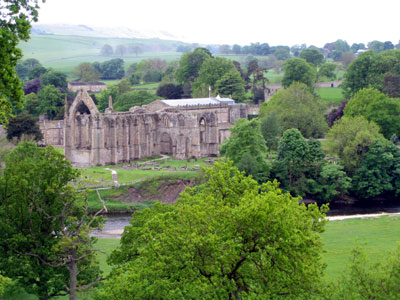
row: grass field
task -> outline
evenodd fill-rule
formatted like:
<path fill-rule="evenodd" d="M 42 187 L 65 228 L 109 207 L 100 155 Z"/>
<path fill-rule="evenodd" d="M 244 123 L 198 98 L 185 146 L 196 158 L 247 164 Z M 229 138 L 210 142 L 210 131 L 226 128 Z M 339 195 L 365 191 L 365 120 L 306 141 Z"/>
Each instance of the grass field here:
<path fill-rule="evenodd" d="M 332 279 L 338 277 L 345 269 L 350 262 L 351 252 L 356 246 L 363 248 L 367 256 L 373 263 L 383 259 L 389 252 L 394 250 L 396 246 L 400 241 L 400 217 L 383 216 L 378 218 L 360 219 L 353 219 L 341 221 L 329 221 L 326 227 L 326 231 L 322 236 L 326 252 L 324 255 L 324 260 L 327 264 L 326 275 L 326 279 Z"/>
<path fill-rule="evenodd" d="M 340 104 L 344 99 L 343 91 L 342 88 L 315 88 L 314 90 L 317 95 L 325 102 L 326 102 L 330 105 L 340 105 Z"/>
<path fill-rule="evenodd" d="M 325 251 L 323 260 L 327 265 L 325 276 L 327 280 L 333 280 L 339 276 L 350 262 L 352 248 L 353 249 L 358 246 L 364 249 L 368 259 L 373 262 L 377 262 L 385 257 L 389 252 L 394 250 L 400 240 L 400 217 L 383 216 L 378 218 L 358 219 L 353 219 L 338 221 L 331 221 L 327 223 L 326 230 L 322 235 Z M 109 253 L 119 245 L 119 239 L 99 239 L 98 245 L 99 249 Z M 105 256 L 99 256 L 100 264 L 104 272 L 109 272 L 110 267 L 106 265 Z"/>
<path fill-rule="evenodd" d="M 112 38 L 91 37 L 52 35 L 31 35 L 31 38 L 26 42 L 21 42 L 19 45 L 23 52 L 23 59 L 32 58 L 36 58 L 47 68 L 53 68 L 65 73 L 71 78 L 73 78 L 73 72 L 76 66 L 83 62 L 87 62 L 91 63 L 96 61 L 102 62 L 116 57 L 111 57 L 101 56 L 100 52 L 103 45 L 108 44 L 113 47 L 123 44 L 140 44 L 146 47 L 155 48 L 159 48 L 159 51 L 145 51 L 137 56 L 133 55 L 121 57 L 125 60 L 125 69 L 133 62 L 138 62 L 144 59 L 157 57 L 169 61 L 179 59 L 182 53 L 175 52 L 176 47 L 179 43 L 175 41 L 171 41 L 155 39 L 134 39 Z"/>

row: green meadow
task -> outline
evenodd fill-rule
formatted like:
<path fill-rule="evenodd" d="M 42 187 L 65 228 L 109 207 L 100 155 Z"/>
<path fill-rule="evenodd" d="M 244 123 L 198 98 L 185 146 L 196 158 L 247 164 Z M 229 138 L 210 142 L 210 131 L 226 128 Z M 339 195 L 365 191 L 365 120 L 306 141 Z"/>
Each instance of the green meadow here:
<path fill-rule="evenodd" d="M 131 63 L 138 62 L 144 59 L 152 58 L 156 58 L 164 59 L 168 61 L 179 59 L 182 54 L 174 51 L 181 42 L 156 39 L 135 39 L 90 37 L 74 36 L 52 35 L 37 35 L 33 34 L 27 42 L 21 42 L 19 45 L 24 55 L 23 59 L 32 58 L 36 58 L 47 68 L 52 68 L 65 73 L 72 79 L 75 67 L 84 62 L 92 63 L 96 61 L 101 62 L 115 58 L 114 56 L 101 56 L 100 52 L 103 45 L 108 44 L 115 48 L 117 45 L 128 44 L 140 44 L 144 48 L 148 47 L 151 51 L 144 52 L 138 55 L 132 55 L 121 57 L 124 59 L 126 69 Z"/>
<path fill-rule="evenodd" d="M 336 105 L 334 106 L 340 105 L 343 100 L 344 100 L 343 90 L 344 89 L 336 87 L 337 88 L 333 87 L 334 88 L 315 88 L 314 90 L 315 92 L 321 99 L 322 100 L 330 105 Z"/>

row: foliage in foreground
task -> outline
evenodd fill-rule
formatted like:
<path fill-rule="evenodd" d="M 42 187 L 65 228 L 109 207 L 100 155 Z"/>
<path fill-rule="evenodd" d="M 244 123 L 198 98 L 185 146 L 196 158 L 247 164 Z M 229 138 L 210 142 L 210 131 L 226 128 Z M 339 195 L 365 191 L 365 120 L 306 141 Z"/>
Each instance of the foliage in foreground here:
<path fill-rule="evenodd" d="M 32 143 L 21 143 L 9 154 L 6 160 L 6 166 L 0 179 L 0 270 L 10 278 L 17 280 L 29 293 L 36 295 L 41 299 L 49 299 L 56 296 L 70 294 L 70 299 L 76 299 L 76 293 L 80 286 L 95 282 L 99 275 L 99 269 L 96 264 L 93 246 L 95 239 L 89 236 L 90 231 L 97 228 L 101 225 L 101 219 L 87 215 L 87 207 L 79 200 L 82 193 L 78 194 L 69 183 L 80 175 L 63 156 L 51 147 L 41 148 Z"/>
<path fill-rule="evenodd" d="M 112 255 L 110 259 L 116 266 L 105 286 L 99 291 L 97 299 L 285 299 L 289 297 L 299 299 L 307 299 L 318 290 L 324 266 L 321 262 L 322 245 L 319 234 L 324 230 L 324 215 L 314 204 L 307 207 L 298 204 L 299 199 L 282 192 L 277 186 L 277 182 L 270 182 L 262 185 L 241 173 L 229 163 L 217 162 L 212 169 L 206 170 L 207 183 L 186 190 L 176 204 L 169 206 L 157 204 L 152 208 L 137 212 L 132 220 L 131 226 L 127 227 L 121 240 L 121 246 Z"/>
<path fill-rule="evenodd" d="M 328 300 L 340 300 L 344 299 L 349 300 L 395 300 L 400 298 L 400 247 L 398 247 L 394 253 L 386 259 L 379 262 L 371 266 L 366 258 L 364 253 L 358 248 L 354 249 L 351 264 L 347 271 L 337 283 L 331 285 L 326 291 L 325 296 L 321 299 Z"/>

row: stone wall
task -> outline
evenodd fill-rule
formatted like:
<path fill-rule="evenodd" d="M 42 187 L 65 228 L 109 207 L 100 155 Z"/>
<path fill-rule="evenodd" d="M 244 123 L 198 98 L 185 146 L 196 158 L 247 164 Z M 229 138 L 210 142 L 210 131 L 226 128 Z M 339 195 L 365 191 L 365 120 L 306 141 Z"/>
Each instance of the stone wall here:
<path fill-rule="evenodd" d="M 63 146 L 64 142 L 64 121 L 62 120 L 47 120 L 43 119 L 39 121 L 39 126 L 41 130 L 43 135 L 43 139 L 46 145 L 61 146 Z"/>

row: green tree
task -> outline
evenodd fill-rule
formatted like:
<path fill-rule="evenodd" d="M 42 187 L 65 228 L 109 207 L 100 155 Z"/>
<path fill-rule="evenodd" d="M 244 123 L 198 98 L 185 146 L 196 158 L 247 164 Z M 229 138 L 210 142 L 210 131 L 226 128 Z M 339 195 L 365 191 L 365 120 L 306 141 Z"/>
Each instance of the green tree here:
<path fill-rule="evenodd" d="M 99 268 L 93 263 L 95 259 L 93 245 L 95 239 L 89 236 L 91 230 L 98 228 L 102 221 L 96 217 L 88 216 L 87 203 L 82 201 L 81 197 L 82 193 L 77 193 L 70 182 L 78 177 L 79 171 L 73 168 L 63 155 L 51 147 L 41 148 L 32 143 L 21 143 L 7 156 L 6 167 L 0 181 L 0 268 L 11 278 L 17 280 L 28 292 L 36 295 L 41 299 L 48 299 L 61 295 L 70 294 L 69 300 L 75 300 L 78 285 L 90 284 L 98 278 Z"/>
<path fill-rule="evenodd" d="M 298 82 L 294 82 L 289 88 L 281 89 L 276 93 L 273 96 L 269 102 L 264 102 L 261 106 L 259 115 L 264 116 L 274 111 L 278 114 L 280 123 L 284 130 L 292 128 L 296 128 L 307 138 L 311 137 L 318 138 L 322 137 L 328 128 L 324 115 L 325 109 L 325 105 L 309 91 L 307 86 Z"/>
<path fill-rule="evenodd" d="M 322 261 L 322 242 L 319 234 L 324 230 L 324 214 L 314 205 L 307 206 L 298 204 L 298 199 L 283 193 L 278 187 L 276 182 L 259 185 L 252 179 L 245 176 L 229 163 L 217 162 L 212 169 L 206 169 L 206 183 L 197 187 L 186 190 L 176 204 L 163 209 L 161 204 L 156 204 L 154 208 L 142 211 L 133 217 L 132 226 L 127 227 L 121 240 L 121 247 L 117 250 L 119 267 L 115 269 L 102 290 L 97 294 L 97 299 L 118 299 L 123 298 L 138 299 L 309 299 L 318 289 L 321 281 L 323 266 Z"/>
<path fill-rule="evenodd" d="M 176 78 L 179 83 L 183 84 L 189 81 L 193 82 L 198 75 L 201 66 L 206 59 L 211 58 L 211 55 L 205 51 L 201 48 L 198 48 L 193 51 L 189 52 L 182 56 L 179 62 L 179 66 L 176 72 Z"/>
<path fill-rule="evenodd" d="M 17 73 L 21 80 L 25 81 L 29 79 L 29 75 L 35 68 L 42 67 L 40 63 L 37 59 L 31 58 L 32 59 L 27 59 L 17 64 L 16 69 Z"/>
<path fill-rule="evenodd" d="M 61 72 L 52 70 L 50 70 L 40 76 L 41 84 L 43 86 L 52 85 L 55 87 L 61 88 L 66 91 L 68 85 L 67 80 L 67 75 Z"/>
<path fill-rule="evenodd" d="M 245 98 L 245 88 L 244 90 L 245 83 L 241 77 L 239 72 L 235 69 L 230 71 L 226 73 L 216 82 L 215 87 L 215 92 L 219 94 L 220 96 L 225 97 L 229 96 L 239 102 L 243 101 Z"/>
<path fill-rule="evenodd" d="M 25 102 L 23 111 L 34 117 L 38 117 L 40 114 L 39 108 L 40 102 L 40 100 L 36 93 L 31 93 L 27 95 L 25 95 Z"/>
<path fill-rule="evenodd" d="M 23 105 L 23 97 L 22 84 L 17 75 L 15 68 L 19 60 L 22 56 L 21 50 L 17 47 L 21 40 L 28 41 L 31 26 L 30 23 L 38 21 L 38 1 L 30 0 L 25 1 L 13 0 L 5 0 L 1 3 L 0 26 L 0 114 L 0 124 L 8 124 L 8 119 L 12 114 L 12 108 L 21 109 Z"/>
<path fill-rule="evenodd" d="M 321 168 L 318 178 L 313 182 L 309 182 L 311 186 L 310 187 L 309 194 L 320 202 L 327 203 L 331 201 L 332 199 L 338 195 L 343 195 L 348 193 L 352 186 L 351 184 L 351 180 L 344 171 L 343 165 L 337 164 L 331 164 L 325 163 Z"/>
<path fill-rule="evenodd" d="M 307 48 L 309 49 L 305 49 L 300 52 L 299 57 L 306 60 L 309 63 L 317 67 L 322 64 L 324 60 L 324 56 L 323 55 L 319 50 L 311 48 Z"/>
<path fill-rule="evenodd" d="M 131 107 L 136 106 L 140 106 L 148 104 L 152 102 L 157 99 L 157 95 L 151 94 L 145 91 L 130 91 L 118 96 L 116 99 L 115 103 L 113 105 L 115 111 L 128 111 Z"/>
<path fill-rule="evenodd" d="M 358 115 L 362 115 L 369 121 L 374 121 L 380 128 L 383 135 L 388 139 L 394 134 L 400 134 L 400 121 L 399 117 L 400 113 L 400 101 L 397 99 L 391 99 L 385 94 L 373 88 L 366 88 L 357 92 L 348 102 L 344 110 L 344 115 L 346 116 L 353 117 Z"/>
<path fill-rule="evenodd" d="M 358 169 L 365 153 L 369 150 L 369 147 L 377 141 L 384 138 L 379 132 L 379 127 L 373 122 L 368 122 L 363 116 L 349 117 L 344 116 L 331 127 L 327 134 L 329 152 L 337 154 L 347 173 L 352 175 L 356 169 Z"/>
<path fill-rule="evenodd" d="M 110 44 L 106 44 L 102 46 L 101 51 L 101 55 L 104 56 L 112 56 L 114 52 L 112 46 L 108 45 Z"/>
<path fill-rule="evenodd" d="M 272 111 L 264 116 L 261 120 L 261 132 L 265 140 L 266 144 L 269 149 L 275 150 L 277 149 L 279 140 L 283 132 L 283 128 L 280 124 L 278 113 L 276 111 Z"/>
<path fill-rule="evenodd" d="M 379 53 L 385 50 L 384 47 L 384 43 L 376 40 L 369 42 L 368 45 L 368 49 L 369 49 L 375 52 L 375 53 Z"/>
<path fill-rule="evenodd" d="M 7 128 L 7 138 L 10 140 L 14 138 L 20 139 L 23 134 L 33 136 L 34 140 L 39 141 L 44 138 L 37 122 L 32 116 L 22 113 L 11 119 Z"/>
<path fill-rule="evenodd" d="M 400 149 L 395 146 L 392 142 L 385 140 L 378 140 L 373 144 L 365 154 L 359 167 L 356 171 L 353 177 L 353 189 L 357 195 L 362 198 L 370 198 L 385 193 L 390 193 L 396 196 L 400 196 Z"/>
<path fill-rule="evenodd" d="M 328 79 L 329 80 L 335 80 L 336 78 L 336 74 L 333 72 L 336 70 L 337 66 L 335 63 L 326 63 L 322 64 L 317 73 L 317 81 L 324 77 Z"/>
<path fill-rule="evenodd" d="M 107 89 L 100 92 L 96 97 L 98 100 L 98 102 L 97 107 L 100 112 L 104 112 L 104 111 L 108 106 L 108 101 L 110 96 L 111 96 L 113 101 L 115 101 L 119 93 L 118 88 L 116 85 L 114 85 L 107 88 Z"/>
<path fill-rule="evenodd" d="M 282 80 L 282 84 L 285 88 L 290 86 L 294 82 L 299 82 L 304 83 L 311 91 L 315 82 L 316 76 L 316 72 L 314 67 L 308 63 L 304 59 L 296 58 L 292 58 L 285 61 L 284 66 L 284 74 Z"/>
<path fill-rule="evenodd" d="M 44 67 L 42 66 L 36 66 L 38 67 L 34 67 L 28 74 L 28 79 L 31 80 L 36 78 L 40 78 L 42 74 L 44 74 L 49 71 Z"/>
<path fill-rule="evenodd" d="M 76 68 L 76 73 L 79 79 L 79 81 L 84 82 L 95 82 L 99 80 L 100 78 L 100 73 L 94 68 L 92 64 L 88 63 L 80 63 Z"/>
<path fill-rule="evenodd" d="M 320 172 L 320 168 L 325 164 L 324 158 L 325 154 L 321 148 L 321 145 L 319 141 L 311 139 L 308 141 L 303 137 L 299 130 L 293 128 L 285 131 L 279 142 L 278 151 L 278 157 L 274 164 L 273 172 L 280 181 L 284 189 L 296 195 L 304 196 L 311 191 L 311 187 L 315 184 Z"/>
<path fill-rule="evenodd" d="M 198 75 L 193 84 L 193 94 L 197 96 L 207 96 L 205 95 L 199 95 L 204 87 L 205 87 L 208 93 L 208 87 L 211 86 L 212 90 L 215 90 L 216 83 L 226 74 L 230 72 L 238 72 L 232 62 L 232 61 L 225 58 L 219 57 L 214 58 L 210 58 L 205 60 L 201 66 Z"/>
<path fill-rule="evenodd" d="M 383 92 L 384 84 L 383 84 L 385 75 L 390 72 L 394 75 L 400 75 L 400 50 L 388 50 L 377 54 L 372 51 L 368 51 L 359 55 L 349 66 L 345 76 L 345 80 L 342 85 L 344 89 L 346 98 L 352 96 L 361 89 L 371 87 Z"/>
<path fill-rule="evenodd" d="M 230 130 L 231 132 L 231 136 L 221 144 L 220 151 L 221 155 L 233 161 L 234 164 L 242 171 L 253 172 L 246 175 L 252 175 L 258 182 L 262 182 L 266 181 L 269 175 L 270 165 L 267 159 L 267 148 L 265 144 L 265 141 L 261 133 L 259 120 L 254 119 L 250 121 L 243 119 L 238 119 Z"/>
<path fill-rule="evenodd" d="M 38 96 L 40 100 L 39 111 L 42 114 L 46 114 L 50 120 L 57 119 L 63 119 L 63 114 L 62 110 L 64 106 L 64 95 L 60 91 L 60 90 L 53 85 L 46 85 L 39 91 Z"/>
<path fill-rule="evenodd" d="M 124 63 L 123 59 L 119 58 L 115 58 L 104 62 L 100 64 L 101 79 L 120 79 L 124 77 L 125 73 L 124 67 Z"/>
<path fill-rule="evenodd" d="M 347 51 L 342 53 L 339 60 L 342 64 L 345 70 L 346 69 L 347 69 L 350 63 L 355 59 L 355 55 L 351 51 Z"/>
<path fill-rule="evenodd" d="M 116 84 L 116 85 L 118 89 L 118 95 L 120 95 L 129 91 L 130 91 L 131 84 L 129 80 L 127 78 L 123 78 L 120 82 Z"/>

